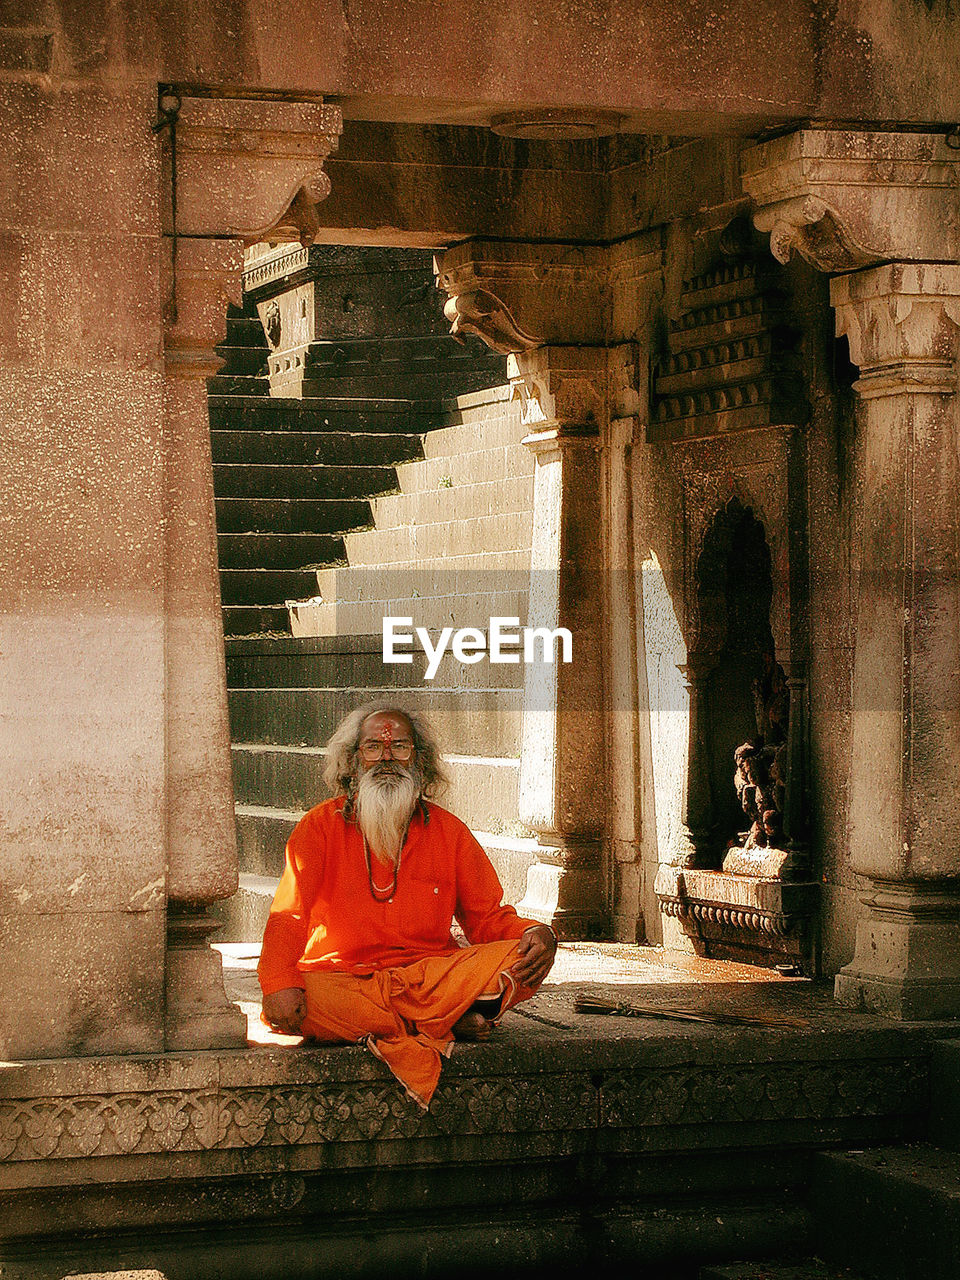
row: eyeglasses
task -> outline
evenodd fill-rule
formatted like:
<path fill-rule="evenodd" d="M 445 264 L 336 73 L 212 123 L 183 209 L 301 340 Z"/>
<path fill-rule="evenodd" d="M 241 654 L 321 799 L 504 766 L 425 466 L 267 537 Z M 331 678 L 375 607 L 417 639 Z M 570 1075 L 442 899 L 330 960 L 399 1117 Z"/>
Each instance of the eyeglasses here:
<path fill-rule="evenodd" d="M 392 759 L 402 762 L 409 761 L 414 753 L 415 747 L 412 741 L 404 739 L 387 742 L 377 740 L 362 742 L 359 746 L 359 753 L 364 761 L 370 763 L 383 759 L 385 750 L 389 749 Z"/>

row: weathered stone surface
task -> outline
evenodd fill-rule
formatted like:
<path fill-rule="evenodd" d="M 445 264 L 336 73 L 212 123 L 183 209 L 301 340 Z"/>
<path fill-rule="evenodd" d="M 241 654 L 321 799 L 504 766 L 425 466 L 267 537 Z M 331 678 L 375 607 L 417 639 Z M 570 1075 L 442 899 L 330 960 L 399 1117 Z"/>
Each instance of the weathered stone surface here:
<path fill-rule="evenodd" d="M 127 910 L 107 909 L 6 913 L 0 920 L 0 961 L 8 975 L 0 1015 L 0 1058 L 7 1060 L 66 1057 L 71 1054 L 122 1054 L 155 1053 L 162 1049 L 164 946 L 164 912 L 153 889 L 153 908 Z"/>

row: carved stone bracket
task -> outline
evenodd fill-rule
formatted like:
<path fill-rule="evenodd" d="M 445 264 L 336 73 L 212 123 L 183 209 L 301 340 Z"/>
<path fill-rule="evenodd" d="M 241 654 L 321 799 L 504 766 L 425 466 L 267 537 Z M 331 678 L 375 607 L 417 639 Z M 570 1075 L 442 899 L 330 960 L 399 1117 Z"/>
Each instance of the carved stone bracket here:
<path fill-rule="evenodd" d="M 324 159 L 336 147 L 343 122 L 340 109 L 321 103 L 182 97 L 174 131 L 167 129 L 161 133 L 166 187 L 172 189 L 174 144 L 176 149 L 176 231 L 178 235 L 237 238 L 249 243 L 267 238 L 311 243 L 320 227 L 314 208 L 330 191 L 330 182 L 323 170 Z M 172 209 L 173 194 L 164 209 Z"/>
<path fill-rule="evenodd" d="M 786 262 L 794 250 L 823 271 L 846 271 L 885 261 L 935 261 L 960 257 L 960 223 L 956 216 L 956 195 L 960 174 L 960 154 L 948 147 L 943 133 L 887 133 L 847 130 L 801 130 L 745 150 L 741 159 L 742 184 L 757 206 L 753 219 L 758 229 L 771 233 L 770 249 L 779 261 Z"/>
<path fill-rule="evenodd" d="M 456 245 L 444 253 L 436 262 L 437 284 L 457 303 L 448 314 L 451 321 L 461 316 L 460 328 L 481 321 L 475 331 L 486 341 L 484 314 L 494 315 L 498 308 L 509 317 L 510 325 L 500 322 L 492 330 L 500 344 L 494 347 L 503 354 L 523 352 L 538 344 L 600 343 L 606 334 L 606 302 L 607 250 L 596 246 L 511 243 L 488 240 L 472 240 Z"/>

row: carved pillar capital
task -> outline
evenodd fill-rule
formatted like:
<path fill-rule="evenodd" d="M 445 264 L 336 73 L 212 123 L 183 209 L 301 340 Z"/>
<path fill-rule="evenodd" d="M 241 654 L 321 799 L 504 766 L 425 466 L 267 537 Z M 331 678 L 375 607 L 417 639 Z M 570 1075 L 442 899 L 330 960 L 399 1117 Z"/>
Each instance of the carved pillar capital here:
<path fill-rule="evenodd" d="M 540 433 L 550 424 L 562 424 L 565 435 L 595 432 L 603 422 L 607 410 L 609 352 L 603 347 L 547 346 L 508 357 L 507 372 L 512 391 L 512 398 L 520 401 L 522 425 Z"/>
<path fill-rule="evenodd" d="M 855 269 L 888 260 L 911 262 L 960 258 L 960 225 L 956 217 L 956 192 L 960 176 L 960 154 L 947 146 L 944 133 L 908 133 L 803 129 L 748 149 L 741 156 L 742 186 L 755 202 L 754 222 L 758 229 L 770 233 L 770 250 L 779 261 L 786 262 L 794 250 L 821 270 L 832 272 Z"/>
<path fill-rule="evenodd" d="M 960 325 L 960 265 L 944 263 L 917 264 L 895 263 L 831 280 L 831 301 L 836 311 L 837 333 L 848 337 L 851 358 L 862 372 L 856 388 L 863 398 L 906 393 L 940 393 L 955 391 L 957 380 L 956 359 Z"/>
<path fill-rule="evenodd" d="M 324 159 L 337 146 L 343 118 L 339 108 L 316 102 L 187 97 L 165 99 L 163 105 L 170 107 L 171 126 L 161 132 L 164 173 L 169 199 L 163 203 L 167 216 L 166 233 L 195 237 L 236 238 L 251 243 L 265 238 L 311 243 L 320 227 L 314 208 L 330 192 L 330 182 L 323 170 Z"/>
<path fill-rule="evenodd" d="M 436 262 L 437 285 L 451 297 L 445 310 L 456 331 L 472 332 L 502 354 L 523 353 L 543 343 L 601 343 L 605 337 L 607 259 L 606 250 L 597 246 L 515 243 L 477 239 L 463 242 L 446 251 Z"/>

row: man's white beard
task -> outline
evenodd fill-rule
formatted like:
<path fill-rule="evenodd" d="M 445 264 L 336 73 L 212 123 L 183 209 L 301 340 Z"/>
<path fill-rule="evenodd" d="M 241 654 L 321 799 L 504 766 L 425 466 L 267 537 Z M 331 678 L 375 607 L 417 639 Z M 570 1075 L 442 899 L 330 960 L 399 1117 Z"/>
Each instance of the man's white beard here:
<path fill-rule="evenodd" d="M 355 810 L 358 823 L 370 849 L 381 858 L 397 865 L 410 818 L 419 797 L 422 779 L 416 767 L 407 767 L 394 761 L 382 761 L 359 775 L 355 799 Z"/>

